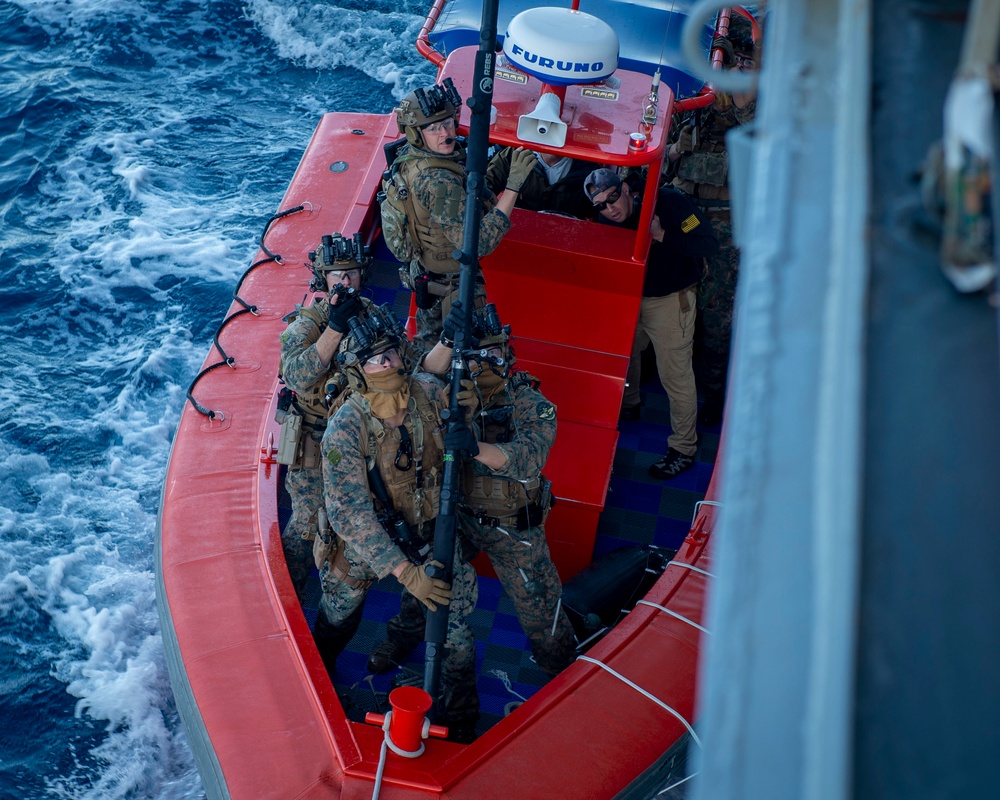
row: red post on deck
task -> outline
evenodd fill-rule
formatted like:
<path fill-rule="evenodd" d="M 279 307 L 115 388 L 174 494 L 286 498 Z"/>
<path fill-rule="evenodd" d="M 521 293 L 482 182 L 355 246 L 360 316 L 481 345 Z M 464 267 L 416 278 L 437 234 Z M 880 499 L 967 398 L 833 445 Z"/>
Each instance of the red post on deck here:
<path fill-rule="evenodd" d="M 416 757 L 422 754 L 424 749 L 422 740 L 430 735 L 441 739 L 447 736 L 448 730 L 445 726 L 431 725 L 426 716 L 432 705 L 431 695 L 421 688 L 414 686 L 403 686 L 395 689 L 389 694 L 389 701 L 392 708 L 388 715 L 377 714 L 372 712 L 366 714 L 365 721 L 370 724 L 377 724 L 385 727 L 385 718 L 389 718 L 388 735 L 391 748 L 395 753 L 407 757 Z"/>

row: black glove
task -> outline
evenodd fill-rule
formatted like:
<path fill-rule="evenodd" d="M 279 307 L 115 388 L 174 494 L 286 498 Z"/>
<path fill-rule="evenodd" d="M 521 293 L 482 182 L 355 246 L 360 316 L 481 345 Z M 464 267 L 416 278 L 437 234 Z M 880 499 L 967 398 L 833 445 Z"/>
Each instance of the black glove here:
<path fill-rule="evenodd" d="M 444 435 L 443 440 L 446 450 L 458 451 L 466 454 L 472 458 L 479 454 L 479 446 L 475 434 L 469 426 L 464 425 L 453 427 L 449 426 Z"/>
<path fill-rule="evenodd" d="M 448 315 L 443 319 L 440 341 L 448 347 L 453 347 L 457 333 L 462 324 L 462 315 L 463 307 L 461 302 L 456 300 L 451 306 Z"/>
<path fill-rule="evenodd" d="M 361 303 L 357 291 L 347 295 L 337 295 L 337 302 L 334 306 L 331 299 L 329 322 L 329 326 L 342 334 L 348 332 L 350 319 L 359 315 L 361 311 Z"/>
<path fill-rule="evenodd" d="M 733 45 L 729 39 L 718 35 L 713 38 L 712 47 L 713 50 L 719 47 L 723 52 L 723 66 L 728 67 L 733 67 L 736 63 Z"/>

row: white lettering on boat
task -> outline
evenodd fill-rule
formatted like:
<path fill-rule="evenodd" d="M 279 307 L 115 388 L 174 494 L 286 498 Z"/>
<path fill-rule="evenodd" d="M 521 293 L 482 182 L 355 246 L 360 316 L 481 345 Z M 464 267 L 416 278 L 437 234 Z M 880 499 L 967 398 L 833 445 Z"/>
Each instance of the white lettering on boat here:
<path fill-rule="evenodd" d="M 578 74 L 594 72 L 599 74 L 604 68 L 604 62 L 600 61 L 587 63 L 557 60 L 528 51 L 517 44 L 512 45 L 511 54 L 522 59 L 529 64 L 537 64 L 540 68 Z"/>

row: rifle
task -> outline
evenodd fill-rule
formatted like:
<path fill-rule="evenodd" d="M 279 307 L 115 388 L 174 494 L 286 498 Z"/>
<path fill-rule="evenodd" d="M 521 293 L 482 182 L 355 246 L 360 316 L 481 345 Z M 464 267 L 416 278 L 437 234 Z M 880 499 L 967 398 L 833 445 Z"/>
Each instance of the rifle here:
<path fill-rule="evenodd" d="M 382 509 L 377 512 L 377 519 L 410 561 L 417 565 L 423 564 L 431 550 L 430 544 L 422 540 L 413 533 L 403 514 L 394 508 L 382 476 L 376 464 L 367 471 L 369 485 L 373 495 Z"/>
<path fill-rule="evenodd" d="M 441 416 L 450 431 L 464 425 L 464 414 L 458 400 L 462 379 L 466 374 L 464 355 L 470 344 L 475 277 L 478 271 L 479 231 L 485 178 L 495 65 L 498 9 L 499 0 L 485 0 L 482 12 L 479 47 L 475 60 L 472 95 L 467 101 L 471 114 L 467 156 L 466 199 L 462 250 L 454 254 L 460 264 L 459 295 L 462 312 L 462 323 L 456 334 L 450 371 L 451 397 L 449 407 Z M 433 558 L 445 566 L 435 576 L 452 583 L 461 456 L 450 450 L 445 452 L 439 512 L 435 524 Z M 448 606 L 441 606 L 427 614 L 424 688 L 437 704 L 439 694 L 442 658 L 447 629 Z"/>

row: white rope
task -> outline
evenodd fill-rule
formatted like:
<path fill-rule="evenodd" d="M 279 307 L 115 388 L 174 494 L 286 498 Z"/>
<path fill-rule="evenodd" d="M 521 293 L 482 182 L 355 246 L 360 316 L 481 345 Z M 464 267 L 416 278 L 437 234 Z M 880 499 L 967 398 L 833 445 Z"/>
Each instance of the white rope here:
<path fill-rule="evenodd" d="M 647 605 L 658 609 L 663 612 L 679 620 L 688 624 L 709 635 L 712 635 L 709 630 L 687 618 L 661 605 L 645 600 L 638 600 L 637 604 Z"/>
<path fill-rule="evenodd" d="M 374 781 L 372 800 L 378 800 L 379 796 L 383 773 L 386 761 L 388 746 L 387 748 L 389 738 L 388 731 L 385 731 L 381 748 L 379 761 Z"/>
<path fill-rule="evenodd" d="M 640 693 L 673 715 L 685 726 L 693 741 L 700 747 L 703 746 L 690 723 L 677 711 L 647 691 L 623 676 L 607 665 L 588 656 L 582 655 L 576 660 L 590 662 L 600 667 L 609 673 Z"/>
<path fill-rule="evenodd" d="M 692 527 L 702 507 L 706 505 L 721 508 L 723 504 L 719 501 L 707 500 L 704 500 L 696 502 L 692 519 Z"/>
<path fill-rule="evenodd" d="M 490 673 L 499 679 L 510 694 L 518 698 L 523 702 L 527 702 L 528 699 L 513 690 L 511 682 L 507 673 L 499 669 L 491 669 Z"/>
<path fill-rule="evenodd" d="M 657 793 L 657 797 L 681 785 L 694 777 L 700 773 L 696 772 L 688 776 L 687 776 Z"/>
<path fill-rule="evenodd" d="M 667 564 L 668 568 L 672 566 L 681 567 L 685 568 L 704 575 L 711 578 L 715 578 L 714 574 L 707 571 L 684 562 L 678 562 L 672 561 Z"/>

